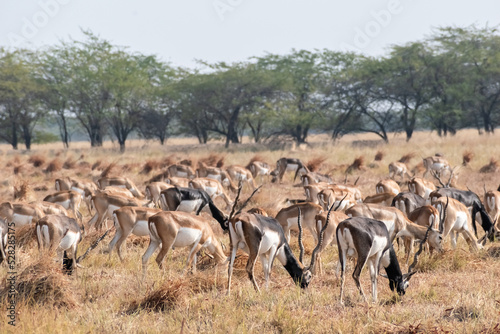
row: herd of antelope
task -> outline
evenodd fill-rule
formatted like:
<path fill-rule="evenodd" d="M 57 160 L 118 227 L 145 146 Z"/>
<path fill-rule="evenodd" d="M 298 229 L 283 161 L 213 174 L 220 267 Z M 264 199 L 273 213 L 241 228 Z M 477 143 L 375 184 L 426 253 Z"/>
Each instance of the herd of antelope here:
<path fill-rule="evenodd" d="M 366 300 L 359 280 L 362 269 L 367 264 L 371 279 L 372 301 L 377 302 L 377 280 L 380 269 L 385 269 L 391 290 L 404 295 L 422 249 L 426 249 L 431 255 L 442 251 L 448 235 L 455 249 L 459 233 L 465 239 L 471 251 L 477 251 L 488 241 L 494 241 L 499 229 L 495 225 L 500 213 L 500 191 L 486 191 L 483 202 L 473 191 L 458 189 L 450 186 L 455 171 L 442 156 L 432 156 L 422 160 L 426 170 L 421 177 L 412 177 L 403 161 L 389 164 L 389 178 L 380 181 L 374 187 L 374 194 L 364 197 L 357 184 L 335 183 L 331 176 L 310 171 L 299 159 L 280 158 L 273 169 L 265 162 L 253 161 L 246 166 L 213 167 L 200 162 L 196 170 L 183 163 L 171 165 L 145 185 L 144 194 L 128 177 L 101 177 L 96 181 L 75 179 L 68 177 L 55 179 L 55 191 L 41 200 L 29 203 L 5 202 L 0 204 L 0 264 L 5 258 L 5 249 L 8 222 L 14 222 L 16 227 L 33 226 L 40 251 L 47 248 L 57 256 L 69 273 L 77 269 L 77 246 L 88 232 L 95 230 L 114 230 L 114 236 L 105 251 L 111 258 L 114 248 L 123 262 L 121 247 L 130 234 L 149 237 L 149 244 L 142 257 L 142 274 L 146 276 L 149 257 L 160 247 L 156 262 L 161 269 L 164 259 L 171 248 L 189 247 L 185 270 L 196 271 L 197 254 L 202 249 L 217 262 L 217 270 L 223 267 L 228 269 L 227 293 L 230 293 L 233 266 L 238 248 L 248 254 L 246 270 L 255 290 L 260 291 L 253 269 L 258 258 L 262 264 L 266 288 L 269 284 L 274 259 L 278 259 L 297 285 L 307 289 L 314 275 L 323 273 L 321 254 L 329 244 L 337 244 L 339 259 L 337 269 L 340 273 L 340 302 L 343 303 L 344 277 L 348 257 L 356 260 L 353 277 L 361 295 Z M 262 184 L 272 188 L 274 183 L 286 183 L 284 177 L 287 172 L 292 172 L 294 182 L 298 177 L 304 190 L 304 198 L 286 201 L 289 205 L 281 208 L 273 219 L 260 207 L 246 208 Z M 402 241 L 407 265 L 412 255 L 415 241 L 419 241 L 419 249 L 407 273 L 402 273 L 393 245 L 395 239 Z M 304 248 L 302 244 L 304 229 L 316 242 L 308 267 L 303 262 Z M 229 235 L 229 255 L 224 253 L 223 247 L 212 226 Z M 300 254 L 297 259 L 290 246 L 292 239 L 291 230 L 298 230 Z M 86 222 L 80 211 L 83 201 L 91 218 Z M 244 201 L 240 200 L 243 186 L 251 195 Z M 483 232 L 477 230 L 476 221 L 482 228 Z M 408 191 L 400 188 L 407 185 Z M 448 182 L 442 181 L 447 176 Z"/>

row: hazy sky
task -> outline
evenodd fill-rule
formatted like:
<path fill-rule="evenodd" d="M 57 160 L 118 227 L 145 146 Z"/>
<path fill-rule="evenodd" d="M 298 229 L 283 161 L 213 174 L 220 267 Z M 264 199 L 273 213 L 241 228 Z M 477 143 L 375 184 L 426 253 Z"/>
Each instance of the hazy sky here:
<path fill-rule="evenodd" d="M 25 46 L 38 47 L 57 44 L 60 39 L 82 39 L 81 29 L 87 29 L 117 45 L 128 46 L 130 50 L 159 56 L 173 65 L 194 67 L 196 58 L 210 62 L 223 61 L 243 61 L 249 57 L 263 55 L 267 52 L 283 54 L 295 49 L 309 49 L 356 50 L 371 55 L 381 55 L 388 46 L 418 40 L 431 33 L 432 27 L 455 25 L 466 26 L 473 24 L 494 26 L 500 23 L 500 0 L 457 1 L 445 0 L 370 0 L 351 1 L 303 0 L 207 0 L 189 1 L 75 0 L 0 0 L 0 46 Z"/>

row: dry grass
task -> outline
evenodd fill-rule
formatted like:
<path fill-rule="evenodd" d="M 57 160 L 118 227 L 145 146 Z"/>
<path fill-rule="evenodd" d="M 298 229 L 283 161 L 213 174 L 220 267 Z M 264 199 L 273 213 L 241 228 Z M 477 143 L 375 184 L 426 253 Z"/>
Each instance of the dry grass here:
<path fill-rule="evenodd" d="M 348 262 L 345 287 L 346 307 L 338 303 L 339 281 L 335 274 L 338 258 L 336 246 L 328 246 L 322 254 L 323 274 L 315 276 L 308 290 L 302 291 L 295 286 L 283 266 L 276 259 L 272 272 L 269 288 L 265 288 L 260 259 L 256 264 L 254 273 L 262 293 L 255 292 L 245 270 L 248 255 L 239 252 L 235 262 L 230 297 L 226 297 L 227 273 L 214 267 L 213 260 L 203 253 L 199 255 L 198 274 L 185 273 L 184 269 L 188 253 L 186 247 L 170 250 L 164 262 L 164 269 L 160 271 L 152 256 L 147 266 L 147 276 L 141 276 L 141 260 L 148 243 L 147 238 L 130 237 L 123 246 L 124 262 L 119 261 L 115 251 L 111 257 L 103 253 L 113 236 L 113 231 L 81 263 L 84 267 L 77 270 L 78 276 L 66 277 L 55 267 L 53 271 L 34 266 L 33 260 L 39 257 L 33 230 L 22 233 L 20 228 L 16 235 L 18 274 L 29 267 L 36 268 L 39 277 L 48 277 L 46 282 L 56 283 L 73 296 L 73 302 L 56 302 L 55 297 L 33 302 L 20 298 L 17 307 L 18 316 L 16 329 L 6 325 L 6 318 L 1 318 L 0 331 L 34 333 L 143 332 L 166 333 L 296 333 L 300 332 L 317 333 L 377 333 L 382 332 L 401 333 L 434 332 L 493 333 L 499 330 L 500 294 L 497 283 L 500 272 L 500 244 L 496 241 L 477 253 L 470 253 L 463 238 L 459 238 L 457 249 L 451 250 L 449 240 L 445 241 L 446 252 L 432 256 L 423 255 L 405 296 L 396 299 L 384 278 L 378 278 L 378 304 L 366 304 L 359 295 L 352 278 L 353 262 Z M 252 156 L 259 155 L 267 161 L 275 161 L 283 155 L 305 160 L 318 156 L 326 157 L 323 168 L 336 166 L 332 174 L 335 182 L 343 183 L 345 169 L 359 156 L 372 157 L 379 151 L 385 151 L 384 161 L 396 161 L 408 152 L 425 157 L 441 151 L 452 166 L 462 164 L 464 151 L 474 151 L 475 155 L 468 167 L 461 170 L 458 185 L 482 194 L 484 184 L 493 189 L 500 185 L 500 173 L 479 174 L 480 168 L 489 162 L 490 157 L 500 157 L 499 134 L 479 136 L 473 131 L 464 131 L 451 138 L 440 138 L 433 134 L 417 132 L 408 144 L 404 138 L 392 137 L 388 145 L 369 135 L 345 136 L 333 146 L 326 135 L 311 137 L 308 151 L 272 150 L 247 142 L 225 151 L 222 143 L 211 143 L 205 146 L 196 146 L 196 140 L 173 138 L 166 147 L 144 141 L 131 141 L 125 154 L 119 153 L 119 146 L 106 142 L 102 148 L 89 149 L 87 143 L 73 143 L 69 152 L 63 151 L 60 144 L 34 145 L 33 150 L 51 161 L 59 151 L 62 162 L 70 154 L 76 157 L 84 154 L 89 164 L 98 163 L 104 168 L 112 161 L 120 161 L 120 166 L 128 165 L 129 170 L 117 169 L 119 174 L 129 178 L 141 188 L 155 172 L 139 174 L 146 160 L 163 161 L 168 158 L 175 162 L 185 159 L 196 161 L 212 152 L 224 156 L 227 164 L 246 165 Z M 293 174 L 287 173 L 281 184 L 265 183 L 247 207 L 261 207 L 274 217 L 285 198 L 304 199 L 303 188 L 292 186 Z M 68 176 L 89 179 L 98 179 L 100 171 L 79 168 L 51 174 L 33 174 L 32 166 L 24 164 L 29 184 L 52 187 L 55 177 Z M 5 199 L 12 194 L 12 187 L 19 178 L 11 176 L 13 167 L 27 161 L 28 157 L 1 145 L 8 166 L 0 167 L 7 179 L 0 183 L 0 193 Z M 360 176 L 358 184 L 364 196 L 374 194 L 374 184 L 387 176 L 387 168 L 353 170 L 347 182 L 353 182 Z M 216 222 L 210 221 L 217 239 L 226 245 L 225 253 L 229 254 L 229 239 Z M 79 256 L 103 233 L 90 231 L 79 247 Z M 361 284 L 366 294 L 371 295 L 368 269 L 361 273 Z M 315 242 L 306 229 L 305 238 L 306 254 L 310 254 Z M 297 237 L 292 232 L 291 250 L 298 256 Z M 404 272 L 403 250 L 395 247 Z M 30 275 L 30 286 L 41 286 L 38 279 Z M 9 269 L 0 265 L 0 278 L 4 279 Z M 83 209 L 85 224 L 90 218 L 89 212 Z M 56 296 L 55 287 L 42 288 Z M 46 194 L 37 192 L 32 195 L 41 200 Z M 243 200 L 250 195 L 250 189 L 244 189 Z M 7 305 L 3 299 L 0 308 L 5 309 Z M 310 255 L 306 256 L 304 262 L 309 263 Z"/>
<path fill-rule="evenodd" d="M 148 160 L 143 166 L 142 170 L 141 170 L 140 174 L 143 174 L 148 175 L 152 171 L 158 169 L 162 167 L 162 163 L 160 161 L 154 160 Z"/>
<path fill-rule="evenodd" d="M 45 173 L 49 174 L 61 171 L 63 163 L 58 159 L 60 158 L 55 158 L 50 162 L 48 164 L 44 171 L 45 171 Z"/>
<path fill-rule="evenodd" d="M 365 160 L 364 156 L 360 156 L 356 158 L 355 158 L 352 164 L 348 166 L 346 170 L 345 169 L 345 174 L 351 174 L 356 171 L 364 170 L 365 168 L 364 163 L 365 165 Z"/>
<path fill-rule="evenodd" d="M 380 161 L 384 158 L 385 154 L 385 152 L 380 150 L 375 154 L 374 161 Z"/>
<path fill-rule="evenodd" d="M 30 163 L 36 168 L 40 167 L 45 163 L 46 159 L 43 155 L 37 154 L 35 154 L 29 157 L 28 161 Z"/>
<path fill-rule="evenodd" d="M 326 159 L 326 157 L 317 157 L 307 161 L 306 166 L 310 172 L 317 172 L 325 161 Z"/>
<path fill-rule="evenodd" d="M 77 165 L 77 161 L 71 157 L 70 156 L 63 164 L 63 168 L 66 169 L 74 169 Z"/>
<path fill-rule="evenodd" d="M 101 179 L 103 177 L 108 177 L 115 168 L 117 165 L 117 161 L 110 163 L 107 167 L 103 169 L 102 173 L 100 175 Z"/>
<path fill-rule="evenodd" d="M 404 155 L 398 160 L 399 162 L 407 164 L 408 163 L 415 157 L 416 153 L 415 152 L 411 152 Z"/>
<path fill-rule="evenodd" d="M 14 186 L 14 200 L 21 201 L 27 201 L 28 199 L 31 188 L 29 182 L 26 180 L 20 182 L 20 184 Z"/>
<path fill-rule="evenodd" d="M 475 155 L 474 154 L 472 151 L 466 150 L 463 154 L 462 165 L 464 166 L 468 166 Z"/>
<path fill-rule="evenodd" d="M 489 163 L 480 168 L 479 172 L 482 173 L 495 173 L 499 171 L 500 169 L 500 164 L 497 159 L 496 159 L 492 157 Z"/>

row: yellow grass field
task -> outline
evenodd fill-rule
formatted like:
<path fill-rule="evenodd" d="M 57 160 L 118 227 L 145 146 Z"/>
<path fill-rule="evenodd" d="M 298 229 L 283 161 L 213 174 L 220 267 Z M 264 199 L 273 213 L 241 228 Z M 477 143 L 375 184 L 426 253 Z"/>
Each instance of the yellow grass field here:
<path fill-rule="evenodd" d="M 477 253 L 471 253 L 463 238 L 459 238 L 458 247 L 452 251 L 449 240 L 445 240 L 445 252 L 431 257 L 426 252 L 419 258 L 418 273 L 413 276 L 406 294 L 399 299 L 392 293 L 385 278 L 378 277 L 378 304 L 365 304 L 358 292 L 352 278 L 353 263 L 348 264 L 345 289 L 345 307 L 339 304 L 339 280 L 335 273 L 338 259 L 336 246 L 327 248 L 322 254 L 324 273 L 314 277 L 308 289 L 304 291 L 297 287 L 279 262 L 275 261 L 269 289 L 265 289 L 263 275 L 259 260 L 255 268 L 261 293 L 255 292 L 245 270 L 245 255 L 238 257 L 233 275 L 231 296 L 226 296 L 228 271 L 215 268 L 208 256 L 203 253 L 198 257 L 198 273 L 192 274 L 184 271 L 188 250 L 183 248 L 170 251 L 164 261 L 164 269 L 160 270 L 154 260 L 156 254 L 150 259 L 146 278 L 141 276 L 141 258 L 148 244 L 148 238 L 130 237 L 124 246 L 125 260 L 121 263 L 115 251 L 111 257 L 103 253 L 113 235 L 113 231 L 82 262 L 76 276 L 66 277 L 51 260 L 41 260 L 35 239 L 22 240 L 24 245 L 17 244 L 16 264 L 17 282 L 34 289 L 16 303 L 16 327 L 8 326 L 6 290 L 9 268 L 0 264 L 0 333 L 328 333 L 441 333 L 500 333 L 500 242 L 489 243 Z M 196 167 L 196 162 L 213 154 L 224 158 L 224 166 L 236 164 L 245 166 L 255 154 L 273 166 L 279 157 L 295 157 L 305 162 L 318 158 L 325 158 L 319 172 L 331 174 L 337 183 L 344 183 L 346 168 L 358 157 L 363 157 L 365 165 L 347 176 L 347 182 L 356 182 L 364 196 L 373 195 L 377 181 L 388 177 L 388 164 L 408 153 L 414 153 L 414 157 L 408 164 L 410 170 L 421 162 L 421 158 L 440 153 L 454 166 L 461 165 L 464 152 L 474 153 L 469 165 L 457 168 L 457 187 L 473 189 L 482 199 L 485 190 L 496 190 L 500 184 L 500 172 L 479 173 L 479 169 L 500 157 L 500 134 L 478 136 L 477 131 L 465 130 L 452 137 L 440 138 L 434 133 L 418 132 L 408 144 L 403 135 L 391 135 L 389 144 L 382 143 L 373 135 L 349 135 L 334 143 L 324 135 L 313 136 L 307 145 L 297 147 L 286 144 L 269 147 L 251 144 L 247 140 L 226 150 L 220 141 L 200 147 L 194 139 L 170 139 L 163 148 L 158 143 L 139 140 L 127 142 L 127 151 L 121 155 L 117 144 L 106 142 L 103 148 L 89 149 L 89 143 L 73 143 L 68 151 L 61 144 L 35 145 L 31 152 L 13 151 L 6 145 L 0 145 L 0 200 L 12 202 L 15 188 L 28 185 L 25 201 L 39 200 L 54 191 L 54 179 L 65 176 L 96 180 L 108 165 L 115 163 L 109 175 L 128 176 L 143 192 L 147 181 L 169 163 L 189 158 Z M 261 206 L 274 216 L 285 198 L 304 198 L 303 189 L 292 185 L 292 175 L 287 174 L 282 184 L 272 184 L 267 180 L 248 206 Z M 80 256 L 101 233 L 90 231 L 78 247 Z M 229 238 L 213 219 L 212 227 L 229 254 Z M 370 298 L 370 280 L 368 271 L 364 269 L 361 278 L 364 291 Z M 314 239 L 306 231 L 306 265 L 309 261 Z M 403 272 L 407 271 L 402 248 L 395 247 Z M 146 162 L 155 162 L 155 168 L 149 174 L 141 173 Z M 297 237 L 292 235 L 291 248 L 298 257 Z M 81 208 L 85 224 L 91 217 L 83 204 Z M 385 154 L 381 161 L 374 163 L 374 156 L 379 150 Z M 245 188 L 242 197 L 250 195 L 250 189 Z M 33 167 L 37 159 L 41 166 Z"/>

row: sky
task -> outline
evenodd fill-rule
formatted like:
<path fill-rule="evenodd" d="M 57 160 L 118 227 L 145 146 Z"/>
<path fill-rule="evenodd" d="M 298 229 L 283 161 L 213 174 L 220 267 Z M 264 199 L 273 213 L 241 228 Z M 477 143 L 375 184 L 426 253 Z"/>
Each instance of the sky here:
<path fill-rule="evenodd" d="M 500 0 L 459 1 L 443 0 L 356 0 L 351 1 L 325 0 L 188 0 L 182 1 L 162 0 L 120 0 L 0 0 L 0 46 L 9 48 L 26 47 L 35 49 L 58 44 L 62 40 L 84 40 L 82 29 L 90 31 L 115 45 L 127 47 L 129 51 L 156 55 L 175 66 L 198 67 L 197 59 L 212 63 L 221 61 L 230 62 L 244 61 L 253 56 L 262 56 L 268 53 L 285 54 L 294 49 L 326 49 L 342 51 L 357 51 L 367 55 L 380 56 L 385 54 L 390 46 L 419 40 L 431 34 L 435 27 L 477 25 L 481 27 L 500 25 Z"/>

